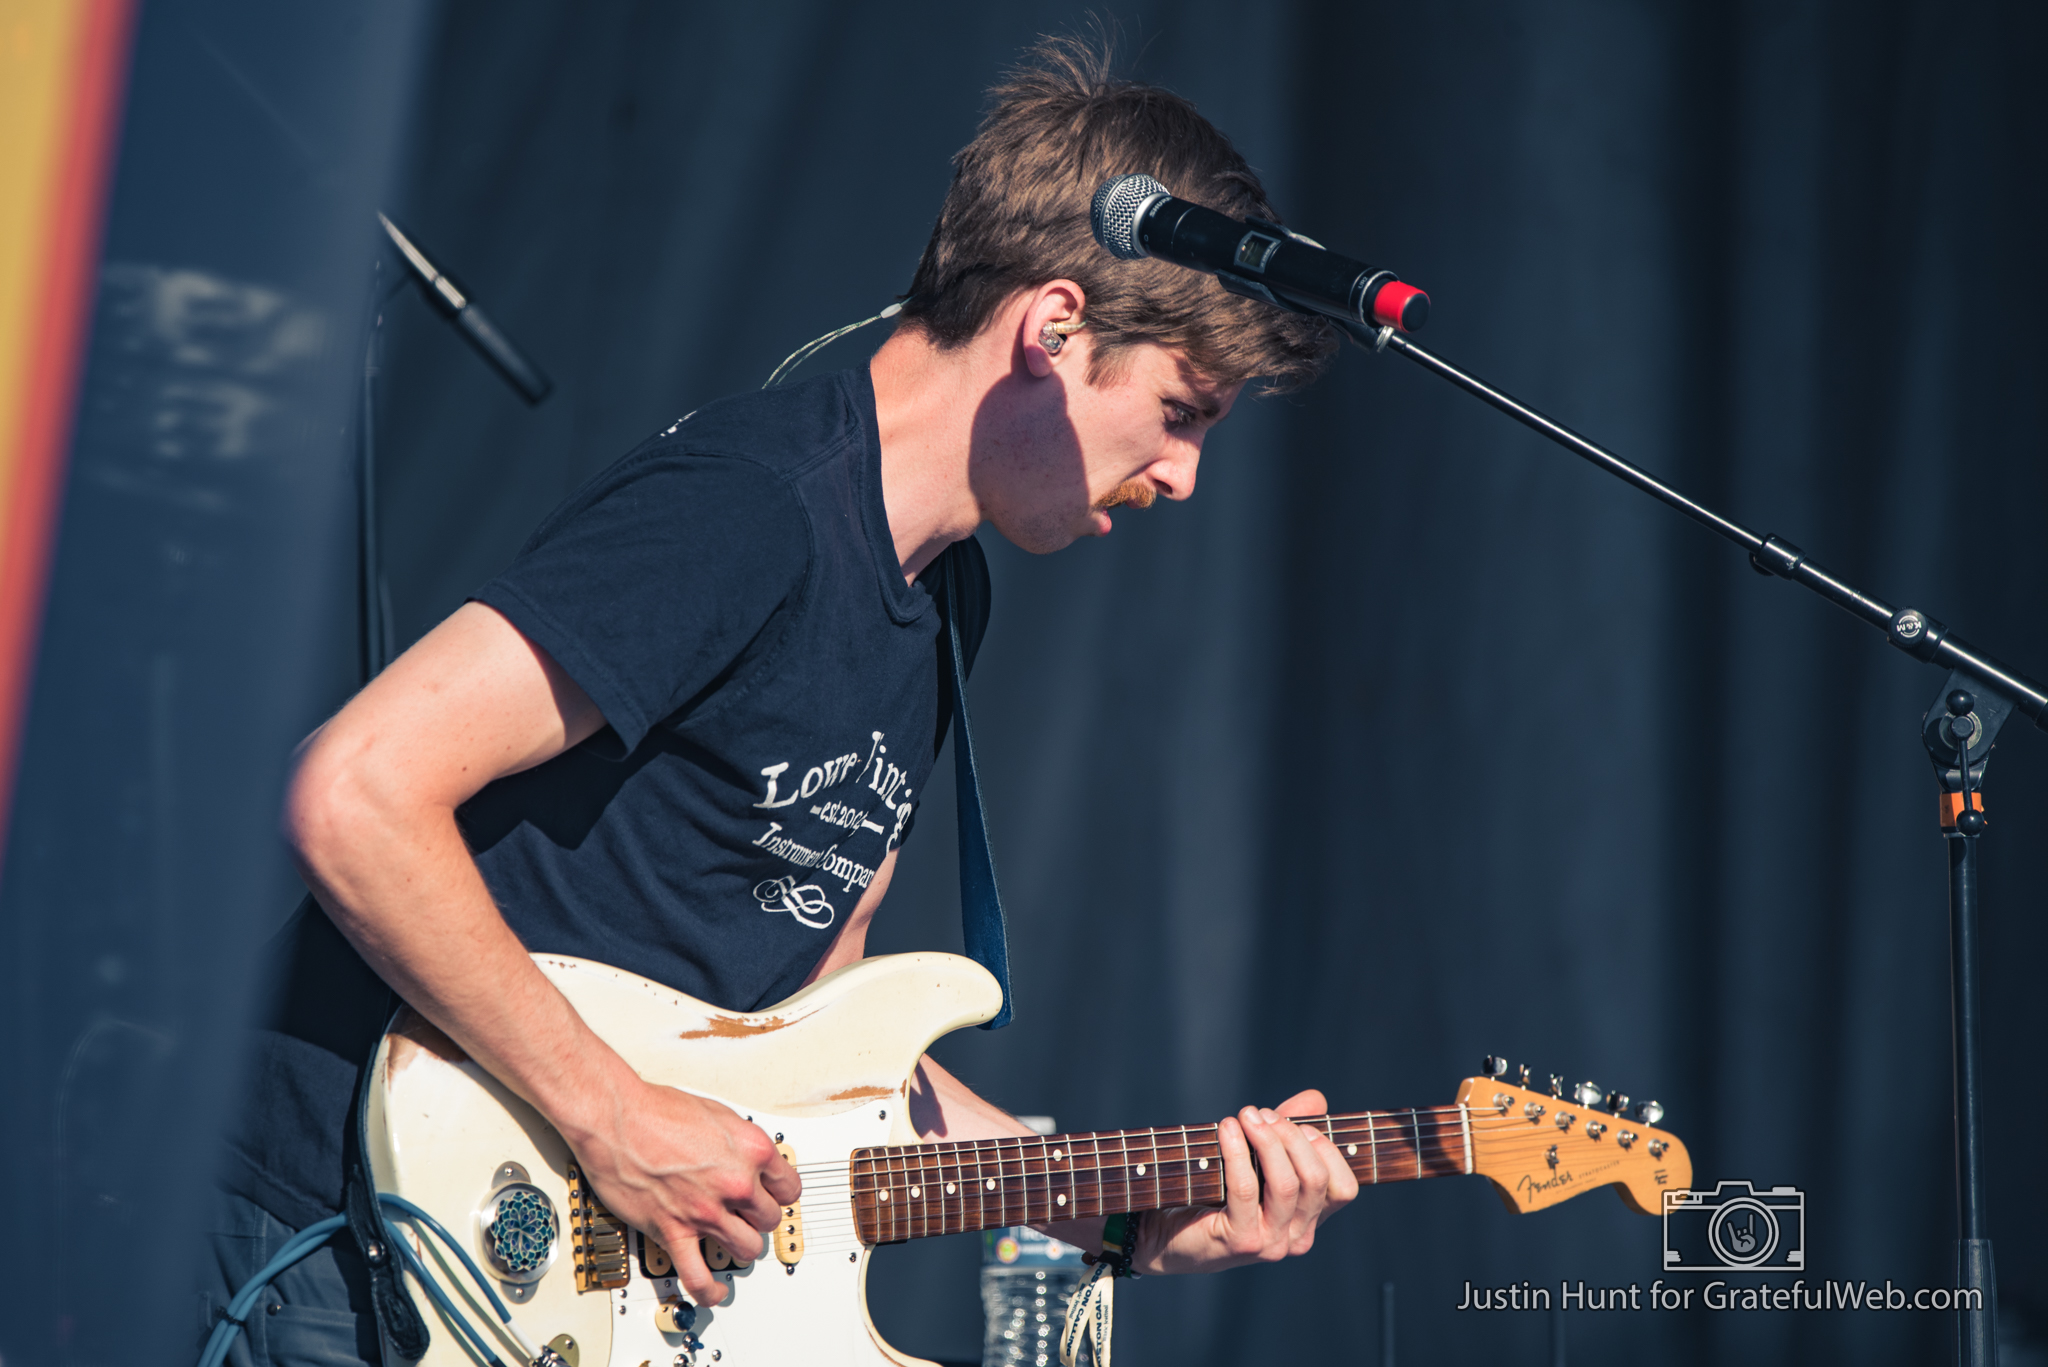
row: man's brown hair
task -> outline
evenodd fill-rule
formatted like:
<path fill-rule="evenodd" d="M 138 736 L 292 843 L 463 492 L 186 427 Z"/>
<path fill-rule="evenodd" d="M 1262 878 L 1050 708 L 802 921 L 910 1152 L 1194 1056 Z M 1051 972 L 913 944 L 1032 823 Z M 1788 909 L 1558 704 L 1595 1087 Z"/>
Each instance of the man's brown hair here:
<path fill-rule="evenodd" d="M 1138 343 L 1154 343 L 1179 351 L 1207 378 L 1223 384 L 1261 376 L 1277 391 L 1313 380 L 1335 349 L 1338 335 L 1332 324 L 1228 293 L 1206 274 L 1156 260 L 1119 261 L 1093 239 L 1090 218 L 1091 197 L 1106 179 L 1132 172 L 1151 174 L 1178 196 L 1234 216 L 1278 220 L 1256 175 L 1227 139 L 1185 99 L 1161 88 L 1112 76 L 1109 42 L 1051 36 L 1031 49 L 1023 63 L 990 91 L 990 108 L 975 138 L 954 157 L 955 176 L 911 286 L 901 316 L 943 348 L 957 347 L 979 333 L 1015 293 L 1058 279 L 1071 279 L 1086 292 L 1083 318 L 1095 345 L 1089 380 L 1115 373 L 1119 356 Z"/>

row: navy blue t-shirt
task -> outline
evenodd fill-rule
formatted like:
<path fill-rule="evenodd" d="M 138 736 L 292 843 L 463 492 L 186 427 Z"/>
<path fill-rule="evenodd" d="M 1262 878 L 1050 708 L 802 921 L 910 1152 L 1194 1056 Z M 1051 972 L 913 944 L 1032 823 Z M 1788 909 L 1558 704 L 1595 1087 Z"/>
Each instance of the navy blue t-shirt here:
<path fill-rule="evenodd" d="M 611 963 L 733 1011 L 761 1009 L 793 993 L 828 949 L 888 853 L 904 840 L 950 717 L 950 657 L 942 613 L 924 582 L 942 583 L 941 566 L 906 584 L 886 521 L 872 386 L 863 368 L 709 405 L 637 448 L 570 497 L 539 528 L 510 567 L 475 595 L 551 656 L 589 695 L 608 723 L 592 738 L 542 765 L 487 786 L 457 816 L 498 908 L 528 949 Z M 338 1209 L 343 1184 L 341 1133 L 357 1077 L 389 1006 L 381 985 L 317 909 L 303 910 L 281 947 L 279 1010 L 260 1040 L 257 1094 L 234 1148 L 226 1184 L 296 1227 Z M 960 615 L 970 660 L 986 618 L 986 566 L 971 540 L 955 547 L 976 598 Z"/>

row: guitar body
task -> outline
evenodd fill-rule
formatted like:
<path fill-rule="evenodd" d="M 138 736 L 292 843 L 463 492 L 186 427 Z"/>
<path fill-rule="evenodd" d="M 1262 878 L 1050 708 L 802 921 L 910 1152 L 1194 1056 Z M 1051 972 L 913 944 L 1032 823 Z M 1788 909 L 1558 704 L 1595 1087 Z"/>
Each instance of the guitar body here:
<path fill-rule="evenodd" d="M 539 1206 L 526 1187 L 546 1197 L 557 1234 L 543 1270 L 521 1269 L 498 1287 L 524 1331 L 578 1367 L 664 1367 L 693 1358 L 697 1367 L 929 1366 L 886 1345 L 866 1315 L 864 1283 L 870 1249 L 857 1238 L 846 1176 L 849 1155 L 858 1147 L 917 1142 L 907 1111 L 911 1073 L 932 1039 L 995 1015 L 1001 992 L 985 969 L 954 955 L 923 953 L 872 958 L 832 974 L 764 1013 L 736 1016 L 616 968 L 565 956 L 535 955 L 535 961 L 593 1029 L 644 1078 L 722 1102 L 778 1137 L 805 1177 L 794 1236 L 779 1228 L 777 1251 L 720 1274 L 731 1287 L 725 1304 L 698 1312 L 689 1331 L 662 1327 L 659 1311 L 683 1298 L 679 1285 L 637 1233 L 626 1232 L 623 1284 L 578 1290 L 573 1156 L 550 1125 L 419 1016 L 404 1011 L 375 1056 L 367 1120 L 371 1161 L 380 1190 L 407 1198 L 436 1216 L 488 1273 L 501 1269 L 486 1222 L 493 1194 L 517 1190 L 529 1213 Z M 411 1224 L 392 1222 L 506 1363 L 525 1359 L 459 1265 Z M 453 1326 L 415 1281 L 413 1296 L 434 1331 L 426 1367 L 468 1367 L 472 1360 Z"/>

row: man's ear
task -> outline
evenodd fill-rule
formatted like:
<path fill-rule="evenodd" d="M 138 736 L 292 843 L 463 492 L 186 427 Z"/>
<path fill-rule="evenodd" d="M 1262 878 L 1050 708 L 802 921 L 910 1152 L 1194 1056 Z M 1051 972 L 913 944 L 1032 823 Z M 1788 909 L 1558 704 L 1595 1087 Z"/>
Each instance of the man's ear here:
<path fill-rule="evenodd" d="M 1020 324 L 1019 344 L 1026 367 L 1034 378 L 1049 378 L 1060 362 L 1061 347 L 1047 345 L 1049 340 L 1067 334 L 1052 331 L 1053 324 L 1072 325 L 1082 322 L 1086 300 L 1085 291 L 1075 282 L 1062 279 L 1049 282 L 1031 291 Z"/>

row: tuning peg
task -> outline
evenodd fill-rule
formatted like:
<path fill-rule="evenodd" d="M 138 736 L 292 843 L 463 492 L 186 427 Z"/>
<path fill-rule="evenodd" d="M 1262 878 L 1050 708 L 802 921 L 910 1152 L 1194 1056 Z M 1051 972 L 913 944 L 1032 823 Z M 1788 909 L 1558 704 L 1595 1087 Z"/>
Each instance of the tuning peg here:
<path fill-rule="evenodd" d="M 1562 1099 L 1563 1095 L 1562 1089 L 1563 1081 L 1560 1075 L 1550 1075 L 1550 1093 L 1553 1098 Z"/>
<path fill-rule="evenodd" d="M 1660 1103 L 1654 1100 L 1645 1100 L 1636 1106 L 1635 1113 L 1642 1122 L 1652 1125 L 1659 1124 L 1665 1112 Z"/>
<path fill-rule="evenodd" d="M 1485 1076 L 1496 1079 L 1502 1078 L 1508 1073 L 1509 1065 L 1505 1058 L 1487 1054 L 1484 1059 L 1482 1065 L 1482 1071 Z"/>
<path fill-rule="evenodd" d="M 1580 1106 L 1590 1109 L 1599 1105 L 1604 1095 L 1603 1090 L 1593 1081 L 1583 1081 L 1573 1089 L 1573 1098 Z"/>
<path fill-rule="evenodd" d="M 1612 1113 L 1616 1115 L 1623 1115 L 1629 1110 L 1630 1098 L 1626 1095 L 1617 1091 L 1608 1093 L 1605 1099 L 1605 1107 Z"/>
<path fill-rule="evenodd" d="M 1519 1086 L 1524 1090 L 1529 1090 L 1531 1086 L 1531 1069 L 1527 1064 L 1519 1067 Z"/>

